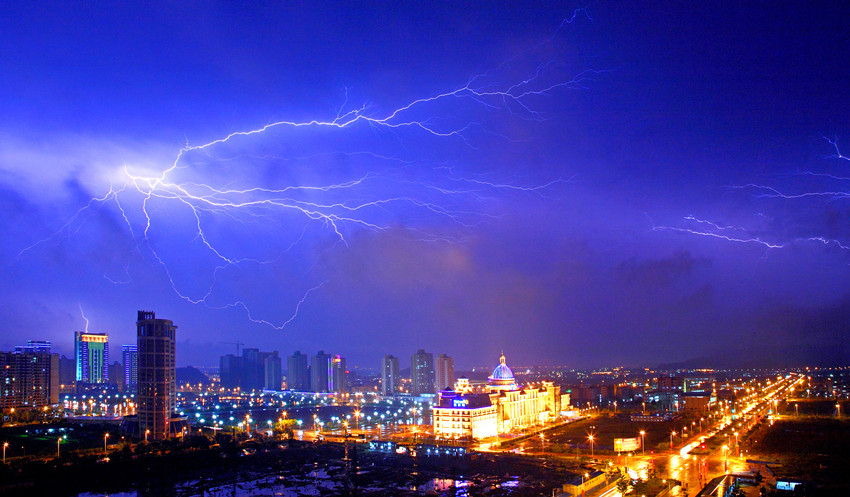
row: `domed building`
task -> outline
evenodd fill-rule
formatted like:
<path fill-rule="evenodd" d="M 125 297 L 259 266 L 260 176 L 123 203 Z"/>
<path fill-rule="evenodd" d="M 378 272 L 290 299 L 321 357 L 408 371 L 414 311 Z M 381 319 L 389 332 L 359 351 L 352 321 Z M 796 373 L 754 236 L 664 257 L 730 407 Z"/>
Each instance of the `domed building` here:
<path fill-rule="evenodd" d="M 503 352 L 500 356 L 500 363 L 493 371 L 492 375 L 488 379 L 488 386 L 493 390 L 508 391 L 518 389 L 512 370 L 506 365 L 506 359 Z"/>
<path fill-rule="evenodd" d="M 569 396 L 563 400 L 559 387 L 549 382 L 543 382 L 542 387 L 522 388 L 518 385 L 511 369 L 507 365 L 505 356 L 502 352 L 499 362 L 485 384 L 475 389 L 466 378 L 459 378 L 454 389 L 440 391 L 437 405 L 432 408 L 434 432 L 437 438 L 452 439 L 481 439 L 521 430 L 537 425 L 542 425 L 558 417 L 562 405 L 569 405 Z"/>

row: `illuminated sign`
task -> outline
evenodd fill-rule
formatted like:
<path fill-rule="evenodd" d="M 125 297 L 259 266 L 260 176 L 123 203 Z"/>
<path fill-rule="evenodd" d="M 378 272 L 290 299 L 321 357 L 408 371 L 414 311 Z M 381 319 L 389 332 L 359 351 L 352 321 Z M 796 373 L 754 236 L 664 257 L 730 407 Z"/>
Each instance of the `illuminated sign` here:
<path fill-rule="evenodd" d="M 468 399 L 454 399 L 453 402 L 453 407 L 464 407 L 468 406 L 469 402 Z"/>
<path fill-rule="evenodd" d="M 615 452 L 625 452 L 637 450 L 640 446 L 640 439 L 636 438 L 614 438 L 614 444 Z"/>

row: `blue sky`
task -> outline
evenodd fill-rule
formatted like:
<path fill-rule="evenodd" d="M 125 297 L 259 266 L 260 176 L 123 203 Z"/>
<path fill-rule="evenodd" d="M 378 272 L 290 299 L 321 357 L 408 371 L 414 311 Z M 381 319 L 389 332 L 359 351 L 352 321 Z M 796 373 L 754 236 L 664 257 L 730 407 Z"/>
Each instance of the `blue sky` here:
<path fill-rule="evenodd" d="M 178 364 L 211 365 L 237 341 L 286 353 L 324 349 L 371 368 L 385 352 L 404 357 L 420 348 L 452 354 L 461 367 L 492 363 L 503 348 L 513 364 L 633 365 L 672 362 L 698 357 L 735 362 L 846 363 L 848 321 L 848 165 L 830 141 L 850 152 L 847 11 L 841 7 L 661 3 L 648 8 L 614 2 L 571 4 L 458 3 L 424 7 L 422 3 L 171 3 L 128 5 L 6 2 L 0 9 L 0 211 L 3 215 L 0 348 L 7 349 L 28 338 L 53 340 L 66 355 L 86 313 L 91 331 L 109 331 L 114 344 L 133 342 L 135 310 L 151 309 L 179 325 Z"/>

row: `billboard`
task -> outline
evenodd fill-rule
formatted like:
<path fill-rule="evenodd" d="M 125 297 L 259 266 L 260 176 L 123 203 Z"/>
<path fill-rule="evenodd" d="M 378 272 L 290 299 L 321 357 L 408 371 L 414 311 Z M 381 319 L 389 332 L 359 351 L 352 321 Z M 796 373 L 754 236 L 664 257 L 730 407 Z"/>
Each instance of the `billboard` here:
<path fill-rule="evenodd" d="M 615 452 L 627 452 L 634 451 L 640 448 L 640 438 L 614 438 L 614 448 Z"/>

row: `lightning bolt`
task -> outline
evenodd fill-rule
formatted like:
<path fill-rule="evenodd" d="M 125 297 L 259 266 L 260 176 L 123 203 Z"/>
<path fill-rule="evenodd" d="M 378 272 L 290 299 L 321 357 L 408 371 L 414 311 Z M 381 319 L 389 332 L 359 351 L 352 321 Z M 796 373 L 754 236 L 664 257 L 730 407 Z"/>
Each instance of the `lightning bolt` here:
<path fill-rule="evenodd" d="M 815 234 L 782 237 L 774 236 L 772 240 L 754 232 L 764 232 L 765 230 L 755 230 L 751 227 L 733 226 L 697 218 L 691 215 L 683 218 L 689 226 L 651 226 L 653 231 L 671 231 L 724 240 L 729 242 L 760 245 L 768 249 L 780 249 L 802 243 L 816 243 L 826 246 L 832 246 L 842 250 L 850 250 L 850 243 L 839 238 Z M 831 188 L 816 190 L 789 191 L 785 188 L 763 184 L 750 183 L 729 187 L 736 190 L 747 191 L 756 199 L 774 199 L 791 202 L 807 200 L 816 202 L 822 199 L 828 202 L 839 201 L 850 197 L 850 190 Z M 850 180 L 850 178 L 831 173 L 808 171 L 799 171 L 793 176 L 806 176 L 814 178 L 822 178 L 835 182 L 840 186 Z M 826 158 L 843 161 L 850 161 L 848 157 L 843 155 L 836 140 L 823 137 L 831 146 L 833 152 Z M 766 217 L 761 212 L 757 216 Z"/>
<path fill-rule="evenodd" d="M 81 304 L 78 304 L 81 315 L 85 323 L 85 333 L 89 333 L 89 321 L 86 317 L 82 308 Z"/>
<path fill-rule="evenodd" d="M 587 69 L 565 79 L 555 79 L 564 65 L 547 59 L 523 77 L 505 80 L 501 72 L 513 58 L 494 70 L 472 77 L 453 89 L 414 99 L 382 113 L 365 104 L 348 110 L 350 95 L 346 87 L 343 101 L 330 119 L 278 120 L 253 129 L 236 131 L 201 144 L 186 143 L 168 165 L 154 174 L 125 163 L 120 169 L 124 184 L 110 185 L 104 194 L 94 197 L 72 214 L 56 232 L 20 250 L 19 257 L 63 233 L 70 237 L 79 231 L 88 218 L 103 208 L 112 207 L 126 226 L 138 252 L 150 255 L 163 272 L 175 294 L 184 301 L 217 309 L 241 309 L 250 321 L 281 330 L 296 319 L 304 302 L 328 281 L 310 285 L 291 308 L 295 310 L 283 321 L 259 317 L 241 297 L 225 298 L 219 288 L 235 267 L 274 265 L 302 243 L 308 233 L 329 237 L 332 246 L 349 246 L 349 235 L 357 230 L 385 232 L 398 228 L 402 218 L 405 230 L 424 243 L 454 242 L 454 235 L 421 229 L 417 224 L 429 219 L 446 221 L 463 231 L 493 219 L 481 206 L 507 194 L 544 196 L 551 188 L 571 180 L 562 176 L 539 183 L 494 178 L 494 173 L 459 174 L 464 159 L 450 158 L 448 162 L 405 156 L 393 150 L 409 153 L 412 141 L 434 143 L 434 148 L 458 146 L 474 152 L 489 140 L 517 141 L 500 126 L 489 125 L 494 120 L 547 121 L 541 103 L 563 90 L 584 89 L 604 71 Z M 163 241 L 177 218 L 192 227 L 178 235 L 186 244 L 201 249 L 196 260 L 174 263 L 169 247 L 174 240 Z M 190 263 L 210 264 L 209 286 L 188 291 L 176 276 Z M 313 153 L 279 153 L 275 147 L 290 147 L 303 137 L 342 141 L 338 149 Z M 332 161 L 338 155 L 357 165 L 340 181 L 327 181 L 316 167 Z M 269 233 L 268 248 L 221 242 L 236 233 Z M 251 175 L 260 169 L 283 175 L 295 170 L 310 179 L 302 181 L 263 181 Z M 280 234 L 291 235 L 290 222 L 298 222 L 300 235 L 282 247 L 275 243 Z M 562 28 L 588 12 L 579 8 L 559 25 L 549 43 Z M 109 282 L 126 283 L 109 277 Z M 379 146 L 367 146 L 376 139 Z M 252 146 L 264 151 L 251 152 Z"/>

